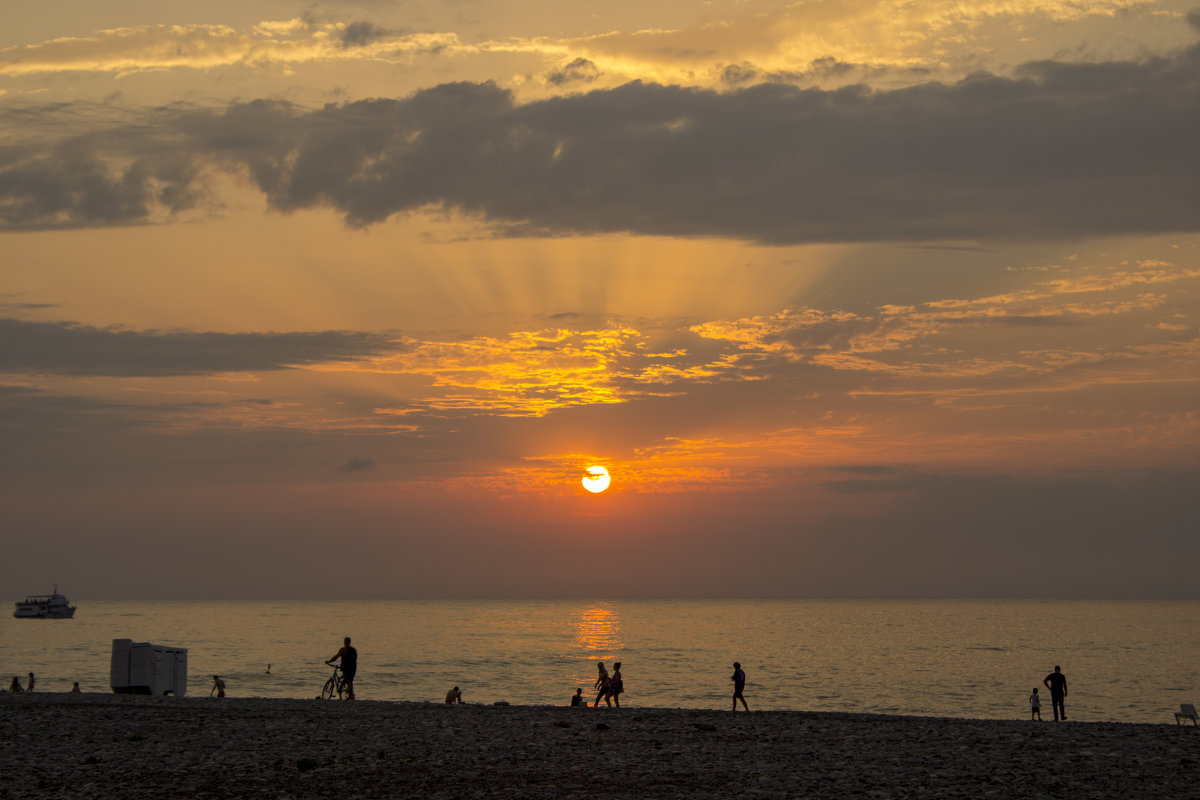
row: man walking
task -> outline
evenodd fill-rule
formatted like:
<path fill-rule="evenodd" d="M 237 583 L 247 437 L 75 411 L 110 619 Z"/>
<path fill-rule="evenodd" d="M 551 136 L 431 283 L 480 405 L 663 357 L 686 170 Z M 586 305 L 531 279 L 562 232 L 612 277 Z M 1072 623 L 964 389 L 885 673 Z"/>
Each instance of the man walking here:
<path fill-rule="evenodd" d="M 738 701 L 740 700 L 745 710 L 749 710 L 743 695 L 746 680 L 746 676 L 739 662 L 733 662 L 734 671 L 731 678 L 734 684 L 733 701 L 732 710 L 736 711 Z"/>
<path fill-rule="evenodd" d="M 1054 717 L 1054 721 L 1066 720 L 1064 701 L 1067 691 L 1067 681 L 1061 670 L 1060 666 L 1056 665 L 1053 672 L 1045 677 L 1043 683 L 1050 691 Z"/>

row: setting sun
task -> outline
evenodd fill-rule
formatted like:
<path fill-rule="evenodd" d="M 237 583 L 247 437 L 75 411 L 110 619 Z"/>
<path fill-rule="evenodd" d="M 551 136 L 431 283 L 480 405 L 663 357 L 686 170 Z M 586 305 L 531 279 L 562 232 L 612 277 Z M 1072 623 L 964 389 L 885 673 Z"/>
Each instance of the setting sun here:
<path fill-rule="evenodd" d="M 602 492 L 610 486 L 610 477 L 606 469 L 600 466 L 592 466 L 587 469 L 582 481 L 584 488 L 591 493 L 598 493 Z"/>

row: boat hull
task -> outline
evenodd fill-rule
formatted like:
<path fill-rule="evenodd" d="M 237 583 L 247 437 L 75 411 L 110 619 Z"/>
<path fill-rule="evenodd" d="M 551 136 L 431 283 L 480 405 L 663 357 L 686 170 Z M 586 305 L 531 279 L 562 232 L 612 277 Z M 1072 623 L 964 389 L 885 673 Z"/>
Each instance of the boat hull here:
<path fill-rule="evenodd" d="M 47 609 L 24 608 L 19 607 L 15 610 L 13 616 L 17 618 L 60 619 L 68 619 L 73 618 L 76 608 L 72 606 L 63 608 Z"/>

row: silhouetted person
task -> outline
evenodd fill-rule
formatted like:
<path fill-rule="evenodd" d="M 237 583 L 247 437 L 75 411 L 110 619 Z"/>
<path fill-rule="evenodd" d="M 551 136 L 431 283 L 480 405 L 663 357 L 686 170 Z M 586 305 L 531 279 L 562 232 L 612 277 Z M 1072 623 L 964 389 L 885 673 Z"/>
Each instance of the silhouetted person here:
<path fill-rule="evenodd" d="M 733 701 L 732 710 L 736 711 L 737 703 L 740 700 L 745 710 L 749 710 L 743 695 L 746 679 L 745 672 L 743 671 L 739 662 L 733 662 L 734 671 L 731 676 L 731 680 L 734 684 Z"/>
<path fill-rule="evenodd" d="M 22 694 L 24 691 L 18 678 L 19 677 L 14 676 L 8 690 L 10 694 Z"/>
<path fill-rule="evenodd" d="M 215 690 L 217 698 L 225 698 L 225 682 L 217 675 L 213 675 L 213 685 L 210 691 L 210 697 Z"/>
<path fill-rule="evenodd" d="M 1029 701 L 1031 709 L 1031 720 L 1036 720 L 1041 721 L 1040 712 L 1040 703 L 1039 690 L 1035 687 L 1032 691 Z"/>
<path fill-rule="evenodd" d="M 339 660 L 344 682 L 348 693 L 348 699 L 355 699 L 353 687 L 353 682 L 357 665 L 357 650 L 351 646 L 351 637 L 345 637 L 343 647 L 330 659 L 325 662 L 332 665 L 335 660 Z"/>
<path fill-rule="evenodd" d="M 81 693 L 79 682 L 75 681 L 77 682 L 73 682 L 73 686 L 70 693 Z"/>
<path fill-rule="evenodd" d="M 610 677 L 609 688 L 609 694 L 616 707 L 620 708 L 619 700 L 619 696 L 623 691 L 623 681 L 621 673 L 621 662 L 614 662 L 613 672 Z"/>
<path fill-rule="evenodd" d="M 30 672 L 28 675 L 28 682 L 26 688 L 26 693 L 32 694 L 34 690 L 35 682 L 35 678 L 34 673 Z"/>
<path fill-rule="evenodd" d="M 445 704 L 453 704 L 455 703 L 462 704 L 462 694 L 458 686 L 454 686 L 447 694 L 445 698 Z"/>
<path fill-rule="evenodd" d="M 586 702 L 582 694 L 584 689 L 580 688 L 577 688 L 576 693 L 571 698 L 570 705 L 573 707 L 586 706 Z"/>
<path fill-rule="evenodd" d="M 593 687 L 597 690 L 597 695 L 593 707 L 598 707 L 599 703 L 603 698 L 607 706 L 612 706 L 609 698 L 610 684 L 610 679 L 603 662 L 598 662 L 598 676 Z"/>
<path fill-rule="evenodd" d="M 1066 720 L 1064 700 L 1067 693 L 1067 680 L 1061 671 L 1061 667 L 1056 665 L 1053 672 L 1046 677 L 1043 682 L 1046 687 L 1050 689 L 1052 705 L 1054 716 L 1054 721 Z"/>

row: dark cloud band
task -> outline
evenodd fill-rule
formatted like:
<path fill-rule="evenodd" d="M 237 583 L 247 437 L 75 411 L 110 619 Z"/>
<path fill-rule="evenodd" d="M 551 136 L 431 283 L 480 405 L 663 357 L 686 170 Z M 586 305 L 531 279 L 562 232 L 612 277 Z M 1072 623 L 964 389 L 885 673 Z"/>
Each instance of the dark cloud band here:
<path fill-rule="evenodd" d="M 276 210 L 331 207 L 353 226 L 368 226 L 395 215 L 435 206 L 484 219 L 506 235 L 555 235 L 617 232 L 682 236 L 718 236 L 768 243 L 1037 239 L 1200 230 L 1200 147 L 1200 46 L 1168 58 L 1095 64 L 1027 64 L 1013 79 L 982 74 L 952 85 L 928 84 L 889 92 L 860 87 L 828 92 L 770 83 L 727 93 L 636 83 L 614 89 L 518 105 L 511 94 L 492 84 L 445 84 L 404 98 L 364 101 L 307 111 L 282 103 L 256 100 L 217 111 L 160 110 L 140 126 L 0 152 L 0 224 L 7 230 L 135 224 L 201 205 L 209 169 L 236 171 L 262 190 Z"/>
<path fill-rule="evenodd" d="M 52 322 L 31 322 L 0 318 L 0 372 L 19 373 L 91 375 L 126 377 L 183 375 L 281 369 L 315 363 L 358 359 L 386 349 L 396 349 L 392 338 L 382 334 L 338 331 L 274 333 L 242 333 L 130 331 Z"/>

